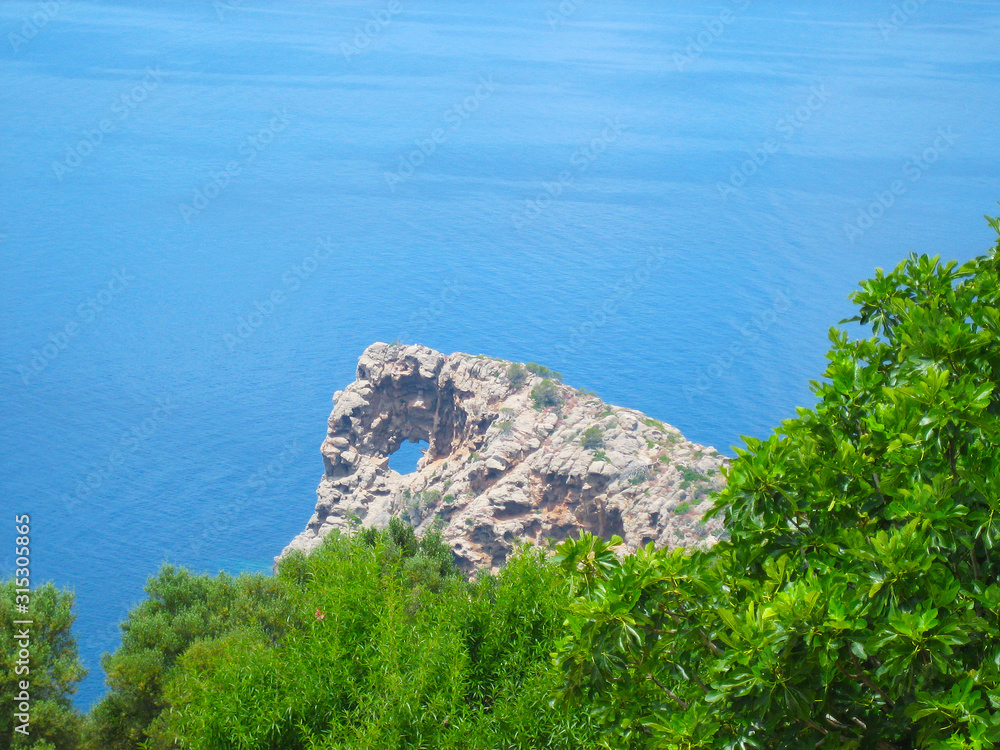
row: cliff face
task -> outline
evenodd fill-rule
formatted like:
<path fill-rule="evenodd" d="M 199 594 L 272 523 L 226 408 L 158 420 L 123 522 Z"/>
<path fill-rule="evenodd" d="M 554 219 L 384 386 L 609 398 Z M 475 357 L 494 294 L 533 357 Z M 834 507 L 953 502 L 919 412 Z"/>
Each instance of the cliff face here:
<path fill-rule="evenodd" d="M 348 530 L 359 525 L 383 527 L 394 514 L 408 518 L 420 533 L 438 524 L 464 570 L 501 565 L 518 539 L 540 544 L 586 530 L 605 537 L 619 533 L 629 551 L 652 541 L 658 546 L 713 545 L 722 529 L 717 519 L 703 526 L 699 520 L 710 504 L 709 493 L 722 487 L 720 468 L 727 460 L 714 450 L 686 441 L 677 429 L 657 422 L 637 411 L 605 404 L 599 398 L 557 383 L 548 386 L 548 397 L 533 391 L 544 379 L 506 361 L 459 353 L 448 355 L 418 345 L 406 346 L 375 343 L 359 359 L 356 381 L 334 395 L 335 404 L 321 449 L 325 466 L 315 511 L 306 528 L 283 550 L 313 550 L 332 529 Z M 389 457 L 405 441 L 430 443 L 414 474 L 401 475 L 389 468 Z"/>

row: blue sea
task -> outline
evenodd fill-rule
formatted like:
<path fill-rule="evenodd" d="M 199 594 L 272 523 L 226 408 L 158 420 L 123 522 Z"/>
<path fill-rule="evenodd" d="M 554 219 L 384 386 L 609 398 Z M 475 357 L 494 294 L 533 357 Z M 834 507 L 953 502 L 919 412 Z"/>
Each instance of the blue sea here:
<path fill-rule="evenodd" d="M 104 693 L 99 654 L 117 647 L 119 622 L 164 561 L 203 571 L 263 571 L 310 517 L 323 464 L 319 453 L 333 392 L 352 381 L 357 358 L 370 342 L 396 340 L 547 365 L 612 403 L 639 409 L 730 455 L 741 435 L 762 436 L 813 399 L 808 383 L 823 372 L 829 327 L 853 313 L 847 297 L 860 280 L 916 251 L 965 261 L 994 242 L 983 215 L 1000 211 L 1000 4 L 992 1 L 558 0 L 188 0 L 3 0 L 0 4 L 0 389 L 1 574 L 14 570 L 14 513 L 31 515 L 31 578 L 76 590 L 76 635 L 89 674 L 76 699 L 84 710 Z"/>

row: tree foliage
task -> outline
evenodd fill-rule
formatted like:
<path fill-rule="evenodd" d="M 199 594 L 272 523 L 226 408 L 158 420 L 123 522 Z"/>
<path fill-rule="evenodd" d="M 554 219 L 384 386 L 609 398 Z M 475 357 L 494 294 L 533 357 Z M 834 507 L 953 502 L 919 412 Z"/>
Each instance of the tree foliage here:
<path fill-rule="evenodd" d="M 353 537 L 333 535 L 310 557 L 294 556 L 282 566 L 282 578 L 300 582 L 289 589 L 291 619 L 300 624 L 274 643 L 258 627 L 248 626 L 196 642 L 183 653 L 164 693 L 165 707 L 151 727 L 149 749 L 280 748 L 284 750 L 376 748 L 595 748 L 594 731 L 586 719 L 547 711 L 546 699 L 555 682 L 549 658 L 568 596 L 562 574 L 537 551 L 517 554 L 499 576 L 481 575 L 470 584 L 451 567 L 451 550 L 437 538 L 415 539 L 410 528 L 395 523 L 386 531 L 367 530 Z"/>
<path fill-rule="evenodd" d="M 520 389 L 526 382 L 529 374 L 527 369 L 520 363 L 510 363 L 506 371 L 507 378 L 514 389 Z"/>
<path fill-rule="evenodd" d="M 766 440 L 745 438 L 710 515 L 724 513 L 730 538 L 705 553 L 643 549 L 619 560 L 608 543 L 588 537 L 562 545 L 559 560 L 577 583 L 565 635 L 556 655 L 564 677 L 557 698 L 582 703 L 615 734 L 608 747 L 707 748 L 991 748 L 1000 743 L 1000 555 L 996 549 L 1000 529 L 1000 241 L 992 251 L 963 265 L 913 254 L 888 274 L 880 270 L 851 297 L 860 309 L 853 321 L 870 326 L 876 336 L 855 341 L 835 328 L 824 381 L 811 384 L 819 402 L 786 421 Z"/>
<path fill-rule="evenodd" d="M 74 593 L 61 590 L 49 583 L 31 589 L 28 614 L 15 612 L 16 579 L 0 582 L 0 633 L 4 634 L 0 654 L 0 748 L 19 748 L 76 750 L 82 741 L 83 719 L 71 704 L 71 698 L 86 673 L 80 662 L 72 627 L 75 617 L 72 612 Z M 15 726 L 24 724 L 16 718 L 22 679 L 28 681 L 29 709 L 28 735 L 15 731 Z M 26 626 L 13 624 L 26 618 L 32 622 L 28 629 L 30 657 L 27 666 L 30 672 L 24 673 L 23 659 L 19 665 L 19 645 L 13 636 Z"/>
<path fill-rule="evenodd" d="M 604 447 L 603 431 L 598 427 L 594 426 L 583 431 L 580 442 L 583 447 L 587 450 L 598 450 Z"/>
<path fill-rule="evenodd" d="M 540 410 L 549 407 L 557 406 L 561 404 L 561 400 L 558 387 L 553 380 L 547 378 L 533 388 L 530 394 L 534 408 Z"/>
<path fill-rule="evenodd" d="M 289 616 L 286 591 L 281 580 L 261 575 L 231 576 L 223 573 L 216 577 L 201 575 L 166 565 L 145 585 L 148 598 L 134 608 L 122 626 L 122 642 L 117 651 L 104 657 L 103 662 L 109 693 L 91 712 L 91 741 L 95 750 L 132 750 L 148 739 L 149 726 L 165 707 L 164 689 L 174 674 L 179 657 L 191 646 L 207 639 L 217 638 L 246 627 L 253 627 L 267 640 L 274 643 L 294 624 Z"/>
<path fill-rule="evenodd" d="M 548 378 L 558 382 L 561 382 L 563 375 L 559 372 L 551 369 L 544 365 L 534 362 L 527 362 L 524 366 L 528 371 L 543 378 Z"/>

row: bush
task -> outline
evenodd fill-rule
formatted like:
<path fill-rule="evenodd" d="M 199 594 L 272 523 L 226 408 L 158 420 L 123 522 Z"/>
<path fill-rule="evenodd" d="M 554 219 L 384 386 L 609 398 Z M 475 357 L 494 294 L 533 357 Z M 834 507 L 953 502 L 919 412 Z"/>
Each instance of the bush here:
<path fill-rule="evenodd" d="M 552 380 L 548 379 L 544 379 L 541 383 L 531 390 L 531 398 L 535 409 L 540 409 L 548 407 L 558 406 L 561 402 L 558 388 Z"/>
<path fill-rule="evenodd" d="M 682 480 L 679 485 L 680 489 L 688 489 L 693 483 L 700 482 L 705 480 L 705 476 L 699 472 L 688 467 L 682 465 L 677 467 L 682 474 Z"/>
<path fill-rule="evenodd" d="M 586 429 L 582 434 L 581 439 L 581 443 L 584 449 L 589 450 L 597 450 L 604 447 L 604 443 L 602 430 L 596 426 Z"/>
<path fill-rule="evenodd" d="M 997 747 L 1000 733 L 1000 513 L 1000 241 L 992 251 L 961 266 L 914 254 L 887 274 L 880 269 L 851 296 L 861 309 L 854 320 L 872 326 L 875 337 L 855 340 L 835 328 L 824 381 L 812 383 L 818 403 L 786 421 L 766 440 L 748 438 L 727 472 L 727 484 L 709 515 L 725 514 L 729 538 L 708 551 L 642 550 L 619 561 L 608 543 L 590 538 L 564 544 L 560 554 L 578 589 L 558 657 L 564 671 L 563 696 L 584 702 L 607 726 L 619 747 L 820 749 L 851 748 L 949 750 Z M 1000 219 L 989 220 L 999 234 Z"/>
<path fill-rule="evenodd" d="M 413 547 L 410 535 L 398 524 L 393 531 L 378 532 L 374 547 L 353 537 L 333 535 L 307 559 L 311 570 L 307 587 L 296 592 L 289 611 L 304 627 L 291 631 L 275 645 L 251 626 L 192 644 L 181 656 L 165 694 L 167 706 L 153 724 L 148 750 L 179 748 L 205 750 L 357 750 L 377 748 L 506 749 L 597 750 L 601 739 L 586 711 L 554 712 L 546 704 L 556 679 L 549 656 L 556 643 L 568 597 L 565 577 L 538 551 L 518 550 L 497 577 L 483 571 L 470 584 L 453 569 L 450 549 L 435 536 L 418 539 L 412 555 L 399 553 Z"/>
<path fill-rule="evenodd" d="M 543 378 L 548 378 L 557 381 L 562 381 L 562 374 L 543 365 L 534 362 L 530 362 L 525 365 L 525 367 L 528 371 Z"/>
<path fill-rule="evenodd" d="M 122 626 L 122 641 L 118 651 L 101 659 L 110 692 L 90 713 L 95 745 L 103 750 L 133 750 L 147 740 L 150 725 L 166 706 L 163 689 L 176 673 L 176 661 L 189 647 L 200 640 L 218 638 L 246 627 L 252 627 L 271 643 L 277 642 L 294 624 L 288 614 L 288 583 L 294 579 L 299 587 L 304 574 L 300 558 L 288 562 L 288 570 L 276 578 L 262 575 L 244 575 L 234 578 L 224 573 L 216 577 L 194 574 L 182 568 L 165 565 L 145 586 L 149 598 L 134 608 Z"/>
<path fill-rule="evenodd" d="M 561 373 L 534 362 L 530 362 L 526 364 L 516 363 L 509 363 L 506 373 L 507 378 L 511 385 L 515 389 L 519 389 L 526 383 L 529 373 L 537 375 L 543 378 L 559 382 L 562 378 Z"/>
<path fill-rule="evenodd" d="M 528 372 L 524 366 L 519 363 L 510 363 L 507 369 L 506 375 L 511 385 L 514 389 L 519 389 L 527 382 Z"/>

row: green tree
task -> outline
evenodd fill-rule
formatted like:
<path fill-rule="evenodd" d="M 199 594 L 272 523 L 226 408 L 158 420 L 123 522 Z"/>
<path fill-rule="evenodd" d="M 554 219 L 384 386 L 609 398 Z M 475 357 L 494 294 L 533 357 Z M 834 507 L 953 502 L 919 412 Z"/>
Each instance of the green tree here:
<path fill-rule="evenodd" d="M 961 266 L 914 254 L 889 273 L 880 270 L 852 296 L 860 311 L 852 320 L 872 327 L 876 337 L 854 340 L 835 328 L 824 381 L 811 384 L 819 403 L 785 422 L 766 440 L 747 438 L 709 515 L 724 513 L 730 538 L 707 552 L 641 550 L 618 561 L 604 544 L 589 538 L 564 544 L 560 559 L 579 587 L 557 659 L 565 677 L 559 698 L 591 701 L 593 714 L 613 730 L 620 747 L 705 748 L 926 748 L 930 750 L 990 748 L 1000 744 L 1000 556 L 997 552 L 1000 522 L 1000 241 L 992 251 Z"/>
<path fill-rule="evenodd" d="M 543 378 L 549 378 L 555 381 L 562 381 L 562 374 L 543 365 L 533 362 L 528 362 L 524 367 L 530 372 Z"/>
<path fill-rule="evenodd" d="M 31 589 L 28 614 L 20 613 L 15 609 L 17 579 L 9 579 L 0 584 L 3 602 L 0 606 L 0 633 L 4 634 L 0 651 L 0 748 L 20 748 L 74 750 L 79 747 L 82 739 L 83 719 L 71 704 L 71 698 L 86 673 L 80 662 L 72 627 L 75 617 L 72 612 L 74 593 L 56 588 L 51 582 Z M 27 734 L 15 731 L 15 726 L 23 726 L 23 722 L 15 716 L 22 692 L 22 680 L 28 681 L 27 693 L 31 696 Z M 15 637 L 23 628 L 28 630 L 28 648 L 30 656 L 26 666 L 19 653 L 20 645 Z M 30 620 L 31 626 L 15 625 L 15 621 Z"/>
<path fill-rule="evenodd" d="M 550 379 L 547 378 L 533 388 L 530 395 L 535 409 L 540 409 L 553 406 L 558 406 L 561 402 L 557 385 Z"/>
<path fill-rule="evenodd" d="M 332 533 L 310 557 L 294 556 L 284 563 L 295 569 L 294 580 L 306 582 L 292 592 L 291 610 L 304 627 L 288 631 L 276 644 L 251 625 L 191 645 L 181 657 L 165 691 L 166 707 L 150 729 L 149 749 L 360 750 L 374 748 L 428 748 L 478 750 L 544 748 L 574 750 L 596 747 L 596 731 L 582 711 L 562 717 L 545 705 L 555 680 L 549 657 L 568 597 L 564 576 L 537 551 L 521 550 L 499 575 L 482 574 L 469 584 L 450 564 L 451 550 L 436 537 L 415 539 L 411 528 L 397 523 L 385 531 L 367 530 L 351 537 Z M 445 570 L 442 549 L 450 558 Z"/>
<path fill-rule="evenodd" d="M 283 580 L 261 575 L 242 575 L 235 578 L 226 574 L 213 577 L 166 565 L 146 585 L 147 599 L 134 608 L 122 626 L 122 641 L 119 649 L 102 660 L 110 693 L 90 712 L 93 750 L 136 750 L 147 739 L 149 726 L 166 706 L 162 691 L 174 672 L 178 658 L 195 643 L 249 627 L 256 627 L 263 637 L 273 642 L 292 625 L 286 602 L 286 588 Z"/>
<path fill-rule="evenodd" d="M 595 426 L 587 429 L 581 434 L 581 443 L 585 450 L 597 450 L 604 447 L 603 433 L 600 428 Z"/>
<path fill-rule="evenodd" d="M 511 386 L 515 389 L 520 389 L 525 383 L 529 374 L 525 367 L 519 363 L 509 363 L 506 374 Z"/>

